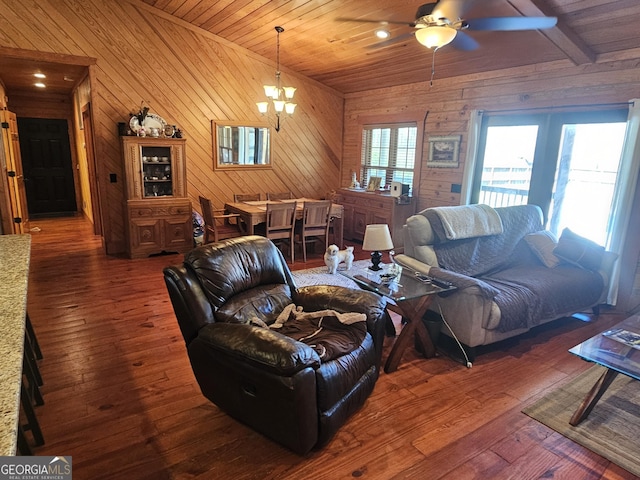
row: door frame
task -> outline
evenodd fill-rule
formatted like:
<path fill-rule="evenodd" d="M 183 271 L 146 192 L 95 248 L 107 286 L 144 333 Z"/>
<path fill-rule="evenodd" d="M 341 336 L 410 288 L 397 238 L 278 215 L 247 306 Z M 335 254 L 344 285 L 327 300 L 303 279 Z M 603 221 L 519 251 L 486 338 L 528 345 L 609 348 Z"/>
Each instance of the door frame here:
<path fill-rule="evenodd" d="M 69 125 L 69 139 L 71 146 L 72 161 L 74 168 L 74 186 L 78 208 L 82 205 L 81 193 L 79 187 L 77 169 L 78 162 L 76 149 L 79 142 L 84 140 L 76 133 L 83 130 L 76 128 L 76 122 L 81 121 L 82 115 L 81 107 L 75 102 L 78 86 L 81 82 L 88 78 L 90 86 L 96 86 L 95 73 L 96 58 L 13 48 L 9 47 L 0 47 L 0 57 L 12 58 L 21 60 L 56 64 L 81 66 L 86 67 L 87 74 L 72 84 L 69 98 L 72 105 L 70 116 L 65 116 Z M 93 207 L 99 209 L 100 215 L 94 215 L 94 232 L 99 235 L 104 236 L 104 224 L 99 200 L 101 187 L 96 174 L 89 182 L 89 188 Z M 94 111 L 96 107 L 96 94 L 90 87 L 87 104 L 92 105 Z M 94 129 L 90 132 L 91 143 L 94 148 L 94 159 L 93 166 L 97 167 L 96 160 L 97 156 Z M 6 92 L 10 105 L 12 92 Z M 3 205 L 2 212 L 6 208 L 10 208 L 10 205 Z M 34 102 L 36 102 L 38 94 L 34 94 Z M 93 120 L 93 110 L 89 115 Z M 0 197 L 0 202 L 5 203 L 4 199 Z M 75 119 L 74 110 L 79 118 Z M 19 115 L 24 116 L 35 116 L 33 115 Z M 92 127 L 96 122 L 92 121 Z"/>
<path fill-rule="evenodd" d="M 100 203 L 100 198 L 97 187 L 97 167 L 95 150 L 93 120 L 91 103 L 88 103 L 82 107 L 81 115 L 84 135 L 84 139 L 88 173 L 88 181 L 90 186 L 91 206 L 94 229 L 94 234 L 98 235 L 102 235 L 102 209 Z"/>

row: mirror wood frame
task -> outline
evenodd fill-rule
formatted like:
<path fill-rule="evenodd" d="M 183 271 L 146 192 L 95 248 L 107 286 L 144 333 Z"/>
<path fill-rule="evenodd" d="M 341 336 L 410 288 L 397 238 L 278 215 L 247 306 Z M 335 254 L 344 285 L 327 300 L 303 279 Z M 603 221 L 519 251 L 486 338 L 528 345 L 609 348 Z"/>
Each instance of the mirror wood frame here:
<path fill-rule="evenodd" d="M 212 120 L 213 149 L 214 169 L 217 170 L 256 169 L 272 169 L 272 158 L 271 145 L 273 136 L 269 125 L 265 123 L 255 122 L 241 122 L 222 120 Z M 221 162 L 220 155 L 221 150 L 220 145 L 220 128 L 234 128 L 245 127 L 262 129 L 267 132 L 268 137 L 267 142 L 268 143 L 266 155 L 267 159 L 264 164 L 244 163 L 225 163 Z"/>

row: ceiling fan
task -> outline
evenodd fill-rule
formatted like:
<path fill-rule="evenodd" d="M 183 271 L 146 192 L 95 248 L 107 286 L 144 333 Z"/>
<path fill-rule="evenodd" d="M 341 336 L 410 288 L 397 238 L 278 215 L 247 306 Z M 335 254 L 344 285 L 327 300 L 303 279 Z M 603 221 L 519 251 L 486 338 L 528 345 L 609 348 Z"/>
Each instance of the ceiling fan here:
<path fill-rule="evenodd" d="M 408 22 L 346 18 L 339 18 L 338 21 L 348 21 L 385 24 L 395 24 L 406 25 L 416 29 L 413 31 L 373 45 L 374 48 L 390 45 L 413 35 L 422 44 L 428 47 L 437 49 L 449 44 L 460 50 L 473 50 L 479 47 L 479 43 L 463 30 L 484 31 L 507 31 L 545 29 L 555 26 L 558 18 L 549 16 L 529 17 L 495 17 L 464 19 L 464 15 L 473 5 L 478 0 L 439 0 L 419 6 L 413 22 Z"/>

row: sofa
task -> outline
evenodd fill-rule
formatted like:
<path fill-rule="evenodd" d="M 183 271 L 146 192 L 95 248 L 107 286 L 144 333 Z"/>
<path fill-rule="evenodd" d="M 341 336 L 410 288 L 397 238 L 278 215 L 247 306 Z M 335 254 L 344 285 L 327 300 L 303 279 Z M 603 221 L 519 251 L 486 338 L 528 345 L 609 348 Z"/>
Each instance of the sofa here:
<path fill-rule="evenodd" d="M 539 325 L 592 308 L 596 314 L 598 306 L 605 301 L 609 277 L 616 255 L 565 228 L 560 238 L 543 229 L 542 210 L 536 205 L 527 205 L 493 208 L 486 205 L 466 205 L 461 206 L 428 208 L 408 218 L 403 228 L 404 240 L 404 253 L 395 256 L 396 261 L 405 267 L 452 283 L 458 288 L 450 294 L 439 296 L 430 307 L 432 317 L 443 318 L 450 328 L 443 326 L 440 332 L 459 340 L 473 355 L 474 347 L 489 344 L 519 335 Z"/>
<path fill-rule="evenodd" d="M 345 421 L 362 406 L 373 389 L 379 374 L 385 325 L 389 321 L 383 298 L 371 292 L 335 286 L 310 286 L 297 288 L 281 252 L 270 240 L 260 236 L 246 236 L 197 247 L 186 254 L 182 264 L 164 268 L 164 278 L 194 374 L 204 396 L 230 415 L 268 437 L 300 454 L 304 454 L 327 443 Z"/>

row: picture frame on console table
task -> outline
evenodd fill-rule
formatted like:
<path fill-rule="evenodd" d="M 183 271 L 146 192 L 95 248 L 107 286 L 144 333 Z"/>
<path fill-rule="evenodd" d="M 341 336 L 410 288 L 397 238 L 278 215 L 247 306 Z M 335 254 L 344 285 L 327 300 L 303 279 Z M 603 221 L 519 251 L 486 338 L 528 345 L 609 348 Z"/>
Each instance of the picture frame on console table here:
<path fill-rule="evenodd" d="M 452 136 L 433 136 L 429 138 L 429 154 L 427 164 L 428 167 L 450 168 L 457 168 L 459 165 L 459 151 L 461 139 L 461 135 L 456 135 Z"/>
<path fill-rule="evenodd" d="M 381 186 L 382 178 L 380 177 L 374 176 L 369 179 L 369 182 L 366 190 L 369 191 L 374 191 L 379 190 Z"/>

